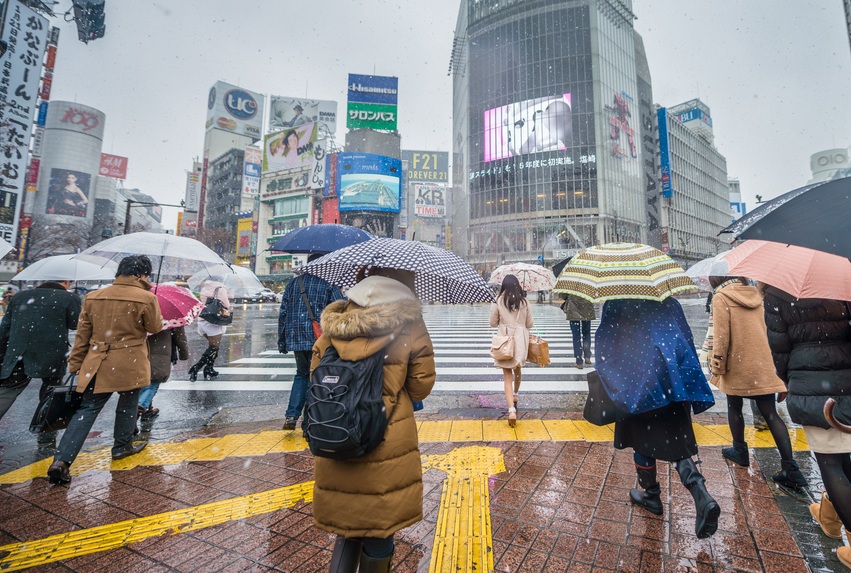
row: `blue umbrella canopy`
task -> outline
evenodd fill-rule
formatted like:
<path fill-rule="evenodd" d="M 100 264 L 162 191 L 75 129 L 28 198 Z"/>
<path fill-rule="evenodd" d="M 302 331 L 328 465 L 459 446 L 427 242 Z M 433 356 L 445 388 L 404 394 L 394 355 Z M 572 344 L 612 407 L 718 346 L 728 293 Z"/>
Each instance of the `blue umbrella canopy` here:
<path fill-rule="evenodd" d="M 274 242 L 268 250 L 273 251 L 281 251 L 296 254 L 327 254 L 340 249 L 369 240 L 373 237 L 361 229 L 346 225 L 334 224 L 318 224 L 299 228 L 291 231 Z"/>

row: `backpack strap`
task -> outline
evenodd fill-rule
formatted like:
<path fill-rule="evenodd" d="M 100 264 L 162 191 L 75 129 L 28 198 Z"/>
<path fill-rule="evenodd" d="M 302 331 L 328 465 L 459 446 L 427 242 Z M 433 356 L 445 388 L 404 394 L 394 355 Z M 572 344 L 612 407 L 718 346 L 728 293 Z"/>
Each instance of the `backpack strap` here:
<path fill-rule="evenodd" d="M 316 322 L 315 316 L 311 307 L 309 298 L 303 283 L 303 278 L 301 274 L 297 278 L 300 286 L 302 298 L 307 310 L 309 317 L 312 322 Z"/>

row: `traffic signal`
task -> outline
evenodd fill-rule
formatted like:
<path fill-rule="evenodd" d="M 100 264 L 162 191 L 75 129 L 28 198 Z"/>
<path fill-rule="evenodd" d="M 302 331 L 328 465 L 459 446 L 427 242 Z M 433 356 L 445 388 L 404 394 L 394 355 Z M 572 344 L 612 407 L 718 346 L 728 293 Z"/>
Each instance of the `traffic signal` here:
<path fill-rule="evenodd" d="M 86 43 L 91 40 L 103 37 L 105 32 L 105 0 L 73 0 L 73 6 L 75 19 L 77 27 L 79 40 Z"/>

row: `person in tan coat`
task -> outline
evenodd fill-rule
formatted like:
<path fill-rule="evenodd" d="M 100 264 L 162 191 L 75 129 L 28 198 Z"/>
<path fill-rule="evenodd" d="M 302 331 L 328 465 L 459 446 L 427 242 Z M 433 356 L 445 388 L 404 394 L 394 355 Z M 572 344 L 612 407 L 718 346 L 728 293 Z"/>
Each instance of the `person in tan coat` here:
<path fill-rule="evenodd" d="M 781 456 L 782 470 L 772 477 L 776 483 L 795 489 L 806 486 L 807 482 L 793 458 L 791 444 L 787 428 L 777 413 L 775 405 L 775 394 L 786 393 L 785 383 L 777 376 L 769 344 L 763 308 L 763 296 L 756 287 L 749 286 L 745 278 L 710 276 L 709 281 L 714 290 L 712 309 L 714 320 L 714 335 L 712 355 L 709 364 L 712 375 L 710 382 L 727 395 L 728 421 L 733 438 L 733 446 L 722 450 L 722 456 L 741 466 L 749 466 L 749 451 L 744 436 L 743 398 L 749 398 L 755 401 L 767 424 Z"/>
<path fill-rule="evenodd" d="M 498 327 L 497 334 L 501 336 L 514 336 L 514 355 L 511 359 L 494 361 L 495 366 L 502 368 L 504 377 L 504 390 L 508 408 L 508 422 L 511 427 L 515 426 L 517 418 L 518 395 L 521 383 L 521 370 L 527 359 L 530 331 L 534 326 L 531 310 L 526 299 L 526 294 L 515 275 L 507 275 L 503 280 L 500 293 L 496 303 L 491 303 L 489 323 L 491 327 Z"/>
<path fill-rule="evenodd" d="M 356 571 L 359 560 L 361 573 L 389 571 L 394 549 L 393 533 L 421 520 L 423 494 L 420 452 L 412 402 L 426 399 L 435 383 L 435 373 L 433 346 L 424 322 L 419 301 L 413 292 L 414 273 L 389 269 L 371 269 L 369 276 L 347 291 L 348 301 L 342 300 L 331 303 L 322 313 L 320 321 L 323 333 L 313 347 L 311 372 L 316 368 L 328 347 L 333 344 L 342 359 L 352 361 L 365 358 L 384 348 L 383 398 L 390 417 L 384 440 L 376 449 L 359 458 L 340 460 L 315 457 L 313 511 L 315 527 L 339 536 L 335 545 L 330 571 Z"/>
<path fill-rule="evenodd" d="M 158 302 L 148 281 L 152 270 L 151 261 L 144 255 L 127 256 L 120 262 L 113 285 L 90 293 L 84 300 L 77 327 L 77 334 L 68 362 L 69 371 L 77 374 L 77 392 L 83 394 L 80 408 L 73 417 L 61 440 L 53 462 L 47 471 L 50 483 L 61 484 L 70 482 L 69 468 L 77 456 L 96 418 L 114 391 L 120 393 L 116 409 L 112 458 L 118 460 L 140 452 L 147 444 L 132 445 L 136 421 L 139 390 L 150 383 L 151 375 L 147 341 L 148 332 L 154 334 L 162 330 L 163 322 Z"/>

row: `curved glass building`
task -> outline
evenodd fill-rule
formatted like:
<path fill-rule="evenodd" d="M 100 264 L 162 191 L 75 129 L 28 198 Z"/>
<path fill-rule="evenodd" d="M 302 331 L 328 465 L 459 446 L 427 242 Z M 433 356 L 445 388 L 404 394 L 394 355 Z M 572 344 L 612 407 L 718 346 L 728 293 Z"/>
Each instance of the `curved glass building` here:
<path fill-rule="evenodd" d="M 655 242 L 649 229 L 659 227 L 654 217 L 658 195 L 653 134 L 655 122 L 649 78 L 640 39 L 634 31 L 631 0 L 462 0 L 450 66 L 454 84 L 453 149 L 455 204 L 452 248 L 485 271 L 502 262 L 542 260 L 549 264 L 586 246 L 611 241 Z"/>

